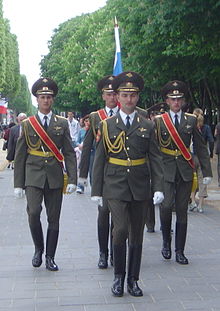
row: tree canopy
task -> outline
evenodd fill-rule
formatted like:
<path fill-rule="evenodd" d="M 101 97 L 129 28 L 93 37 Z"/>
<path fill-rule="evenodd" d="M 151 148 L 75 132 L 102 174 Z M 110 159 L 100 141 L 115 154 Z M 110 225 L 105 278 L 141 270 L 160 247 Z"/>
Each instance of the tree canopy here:
<path fill-rule="evenodd" d="M 0 53 L 0 97 L 5 98 L 8 103 L 8 108 L 13 109 L 17 113 L 21 112 L 25 112 L 31 114 L 33 108 L 26 78 L 25 76 L 21 76 L 20 72 L 19 57 L 19 52 L 17 39 L 16 35 L 12 34 L 10 30 L 10 24 L 8 20 L 3 18 L 2 0 L 0 0 L 0 42 L 1 46 Z"/>

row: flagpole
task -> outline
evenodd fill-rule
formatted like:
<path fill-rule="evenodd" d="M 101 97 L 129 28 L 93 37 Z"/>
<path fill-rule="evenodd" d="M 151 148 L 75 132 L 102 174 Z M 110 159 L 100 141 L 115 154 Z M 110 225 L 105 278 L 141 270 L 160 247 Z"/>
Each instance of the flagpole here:
<path fill-rule="evenodd" d="M 115 75 L 115 76 L 123 72 L 122 66 L 121 55 L 120 41 L 119 36 L 119 27 L 117 22 L 117 18 L 115 17 L 114 29 L 115 37 L 116 50 L 115 51 L 115 57 L 113 71 L 113 75 Z"/>

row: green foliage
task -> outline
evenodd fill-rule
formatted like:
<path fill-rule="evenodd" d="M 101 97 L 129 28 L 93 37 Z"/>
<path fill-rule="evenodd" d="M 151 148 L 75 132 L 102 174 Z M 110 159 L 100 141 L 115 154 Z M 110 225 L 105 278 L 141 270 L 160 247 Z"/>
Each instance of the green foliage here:
<path fill-rule="evenodd" d="M 27 113 L 25 114 L 30 115 L 34 114 L 35 109 L 34 108 L 32 105 L 31 96 L 28 86 L 28 83 L 25 75 L 21 75 L 20 80 L 19 89 L 16 96 L 12 98 L 10 102 L 9 103 L 9 108 L 13 109 L 16 113 L 17 114 L 21 113 L 22 112 Z"/>

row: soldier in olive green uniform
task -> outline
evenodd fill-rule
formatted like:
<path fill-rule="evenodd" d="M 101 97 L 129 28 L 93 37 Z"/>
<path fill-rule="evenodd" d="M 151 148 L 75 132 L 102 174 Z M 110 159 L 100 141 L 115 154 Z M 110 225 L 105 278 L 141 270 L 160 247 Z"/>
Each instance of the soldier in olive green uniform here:
<path fill-rule="evenodd" d="M 160 115 L 155 118 L 157 130 L 157 136 L 163 157 L 164 171 L 164 191 L 165 197 L 160 209 L 160 215 L 163 238 L 163 243 L 162 254 L 165 259 L 171 259 L 171 235 L 172 209 L 173 204 L 175 205 L 176 217 L 175 246 L 176 256 L 176 261 L 181 264 L 188 264 L 188 260 L 184 254 L 184 250 L 186 238 L 187 226 L 187 212 L 188 204 L 191 192 L 193 176 L 193 168 L 189 162 L 177 146 L 172 138 L 168 129 Z M 204 140 L 197 127 L 197 121 L 194 115 L 183 112 L 181 108 L 184 103 L 184 96 L 187 92 L 187 88 L 184 82 L 175 80 L 167 83 L 162 89 L 162 94 L 170 108 L 168 115 L 171 119 L 171 124 L 175 124 L 175 128 L 186 147 L 189 150 L 192 139 L 197 151 L 204 178 L 203 182 L 207 184 L 211 181 L 212 174 L 209 156 L 207 150 Z"/>
<path fill-rule="evenodd" d="M 109 75 L 111 76 L 106 76 L 99 81 L 97 85 L 98 89 L 102 92 L 102 98 L 105 103 L 105 108 L 97 111 L 90 113 L 89 117 L 90 123 L 90 127 L 86 134 L 83 144 L 80 167 L 79 181 L 82 185 L 86 182 L 89 170 L 90 170 L 93 163 L 95 150 L 96 138 L 97 133 L 100 121 L 116 114 L 119 109 L 116 102 L 116 95 L 112 88 L 112 82 L 115 76 Z M 98 211 L 97 228 L 98 236 L 99 252 L 100 256 L 99 257 L 98 266 L 100 269 L 104 269 L 108 267 L 108 257 L 109 225 L 110 222 L 109 211 L 107 202 L 104 198 L 102 204 L 98 204 Z M 112 263 L 112 251 L 110 250 L 111 255 L 110 259 Z M 92 176 L 90 176 L 90 177 L 92 181 Z"/>
<path fill-rule="evenodd" d="M 42 263 L 42 256 L 44 249 L 44 241 L 42 228 L 40 218 L 42 208 L 41 204 L 43 199 L 45 204 L 47 214 L 48 226 L 46 242 L 46 269 L 53 271 L 59 270 L 54 260 L 55 253 L 57 245 L 59 230 L 59 222 L 63 193 L 62 194 L 64 181 L 62 163 L 58 161 L 49 147 L 49 143 L 45 144 L 39 136 L 37 131 L 33 128 L 28 118 L 22 122 L 22 133 L 17 143 L 15 158 L 14 177 L 15 196 L 21 197 L 24 188 L 26 193 L 27 203 L 27 210 L 30 229 L 35 247 L 35 252 L 31 263 L 35 267 L 39 267 Z M 57 85 L 53 80 L 46 78 L 41 78 L 35 82 L 32 88 L 32 93 L 37 97 L 38 107 L 38 111 L 36 118 L 43 127 L 49 137 L 62 152 L 68 177 L 68 184 L 66 190 L 68 194 L 75 190 L 77 182 L 76 156 L 72 147 L 68 124 L 66 119 L 53 114 L 51 110 L 54 98 L 58 91 Z"/>
<path fill-rule="evenodd" d="M 154 124 L 150 121 L 138 114 L 135 109 L 139 96 L 139 91 L 143 89 L 144 82 L 141 76 L 133 72 L 124 72 L 116 77 L 113 82 L 113 87 L 116 92 L 121 108 L 118 114 L 101 122 L 97 138 L 101 137 L 97 145 L 93 170 L 92 199 L 99 200 L 103 197 L 107 199 L 113 222 L 113 245 L 114 271 L 115 277 L 112 288 L 113 295 L 120 297 L 124 291 L 124 283 L 126 267 L 126 242 L 129 238 L 128 265 L 127 284 L 129 293 L 134 296 L 142 296 L 143 294 L 137 283 L 139 276 L 141 262 L 143 231 L 146 220 L 147 201 L 151 198 L 151 186 L 150 175 L 151 173 L 152 187 L 154 192 L 154 203 L 159 204 L 163 199 L 163 177 L 162 160 L 155 136 Z"/>

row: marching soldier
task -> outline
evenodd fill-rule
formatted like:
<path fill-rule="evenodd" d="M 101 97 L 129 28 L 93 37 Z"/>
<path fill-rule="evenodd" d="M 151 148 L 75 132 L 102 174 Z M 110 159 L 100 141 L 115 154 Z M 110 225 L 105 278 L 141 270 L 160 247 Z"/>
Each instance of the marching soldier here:
<path fill-rule="evenodd" d="M 166 259 L 171 259 L 171 233 L 172 211 L 173 202 L 175 204 L 176 218 L 175 244 L 176 260 L 178 264 L 188 264 L 188 259 L 184 256 L 184 251 L 187 229 L 187 211 L 192 185 L 194 164 L 189 150 L 192 139 L 197 152 L 203 174 L 203 183 L 207 184 L 211 182 L 212 172 L 207 148 L 201 135 L 198 130 L 196 116 L 182 111 L 182 106 L 184 103 L 184 97 L 187 93 L 187 88 L 185 83 L 176 80 L 167 83 L 161 90 L 163 96 L 169 106 L 169 112 L 159 115 L 155 119 L 158 139 L 163 158 L 164 170 L 164 193 L 165 197 L 160 208 L 160 216 L 163 239 L 162 256 Z"/>
<path fill-rule="evenodd" d="M 127 283 L 128 292 L 133 296 L 142 296 L 143 294 L 138 285 L 139 274 L 141 262 L 143 233 L 146 217 L 147 203 L 151 196 L 151 191 L 150 170 L 152 179 L 152 186 L 154 193 L 154 203 L 159 204 L 163 199 L 163 176 L 162 161 L 155 136 L 154 124 L 150 121 L 138 114 L 135 109 L 139 98 L 139 93 L 143 88 L 144 82 L 141 76 L 134 72 L 124 72 L 117 76 L 112 83 L 114 89 L 117 94 L 117 98 L 120 104 L 121 108 L 118 114 L 101 122 L 99 131 L 97 137 L 98 142 L 95 157 L 93 172 L 92 195 L 92 200 L 99 200 L 103 197 L 107 199 L 113 222 L 113 242 L 114 274 L 115 276 L 112 288 L 113 295 L 119 297 L 123 295 L 126 266 L 126 241 L 129 239 Z"/>
<path fill-rule="evenodd" d="M 116 99 L 116 95 L 112 87 L 112 83 L 115 77 L 111 75 L 103 77 L 97 84 L 98 89 L 102 92 L 102 98 L 105 103 L 105 107 L 97 111 L 90 113 L 89 117 L 90 123 L 90 128 L 87 132 L 83 143 L 83 147 L 81 157 L 80 169 L 79 178 L 79 184 L 85 185 L 87 179 L 88 173 L 91 168 L 93 163 L 94 157 L 93 155 L 95 151 L 96 137 L 100 121 L 101 121 L 116 114 L 119 109 L 117 105 Z M 108 249 L 109 231 L 109 210 L 107 202 L 103 197 L 103 202 L 98 205 L 98 210 L 97 229 L 98 233 L 99 255 L 98 267 L 101 269 L 106 269 L 108 266 L 108 257 L 109 253 Z M 112 252 L 110 249 L 110 259 L 112 264 Z M 91 175 L 91 181 L 93 179 Z M 92 152 L 92 158 L 91 155 L 91 150 Z"/>
<path fill-rule="evenodd" d="M 59 222 L 63 193 L 64 178 L 63 171 L 63 162 L 64 160 L 68 178 L 68 184 L 66 188 L 66 193 L 71 193 L 76 189 L 77 179 L 76 158 L 75 153 L 71 145 L 71 139 L 67 120 L 54 114 L 51 109 L 55 97 L 58 91 L 57 84 L 52 80 L 48 78 L 41 78 L 36 81 L 32 87 L 32 93 L 36 97 L 38 105 L 38 111 L 36 115 L 28 118 L 22 122 L 22 133 L 18 140 L 17 144 L 15 157 L 14 178 L 15 196 L 22 197 L 24 188 L 27 200 L 27 210 L 29 225 L 35 248 L 35 252 L 32 261 L 33 267 L 39 267 L 42 263 L 42 255 L 44 251 L 44 241 L 43 232 L 40 219 L 42 208 L 41 204 L 43 199 L 45 204 L 48 223 L 46 242 L 46 268 L 51 271 L 57 271 L 58 267 L 54 260 L 55 253 L 57 245 L 59 230 Z"/>

